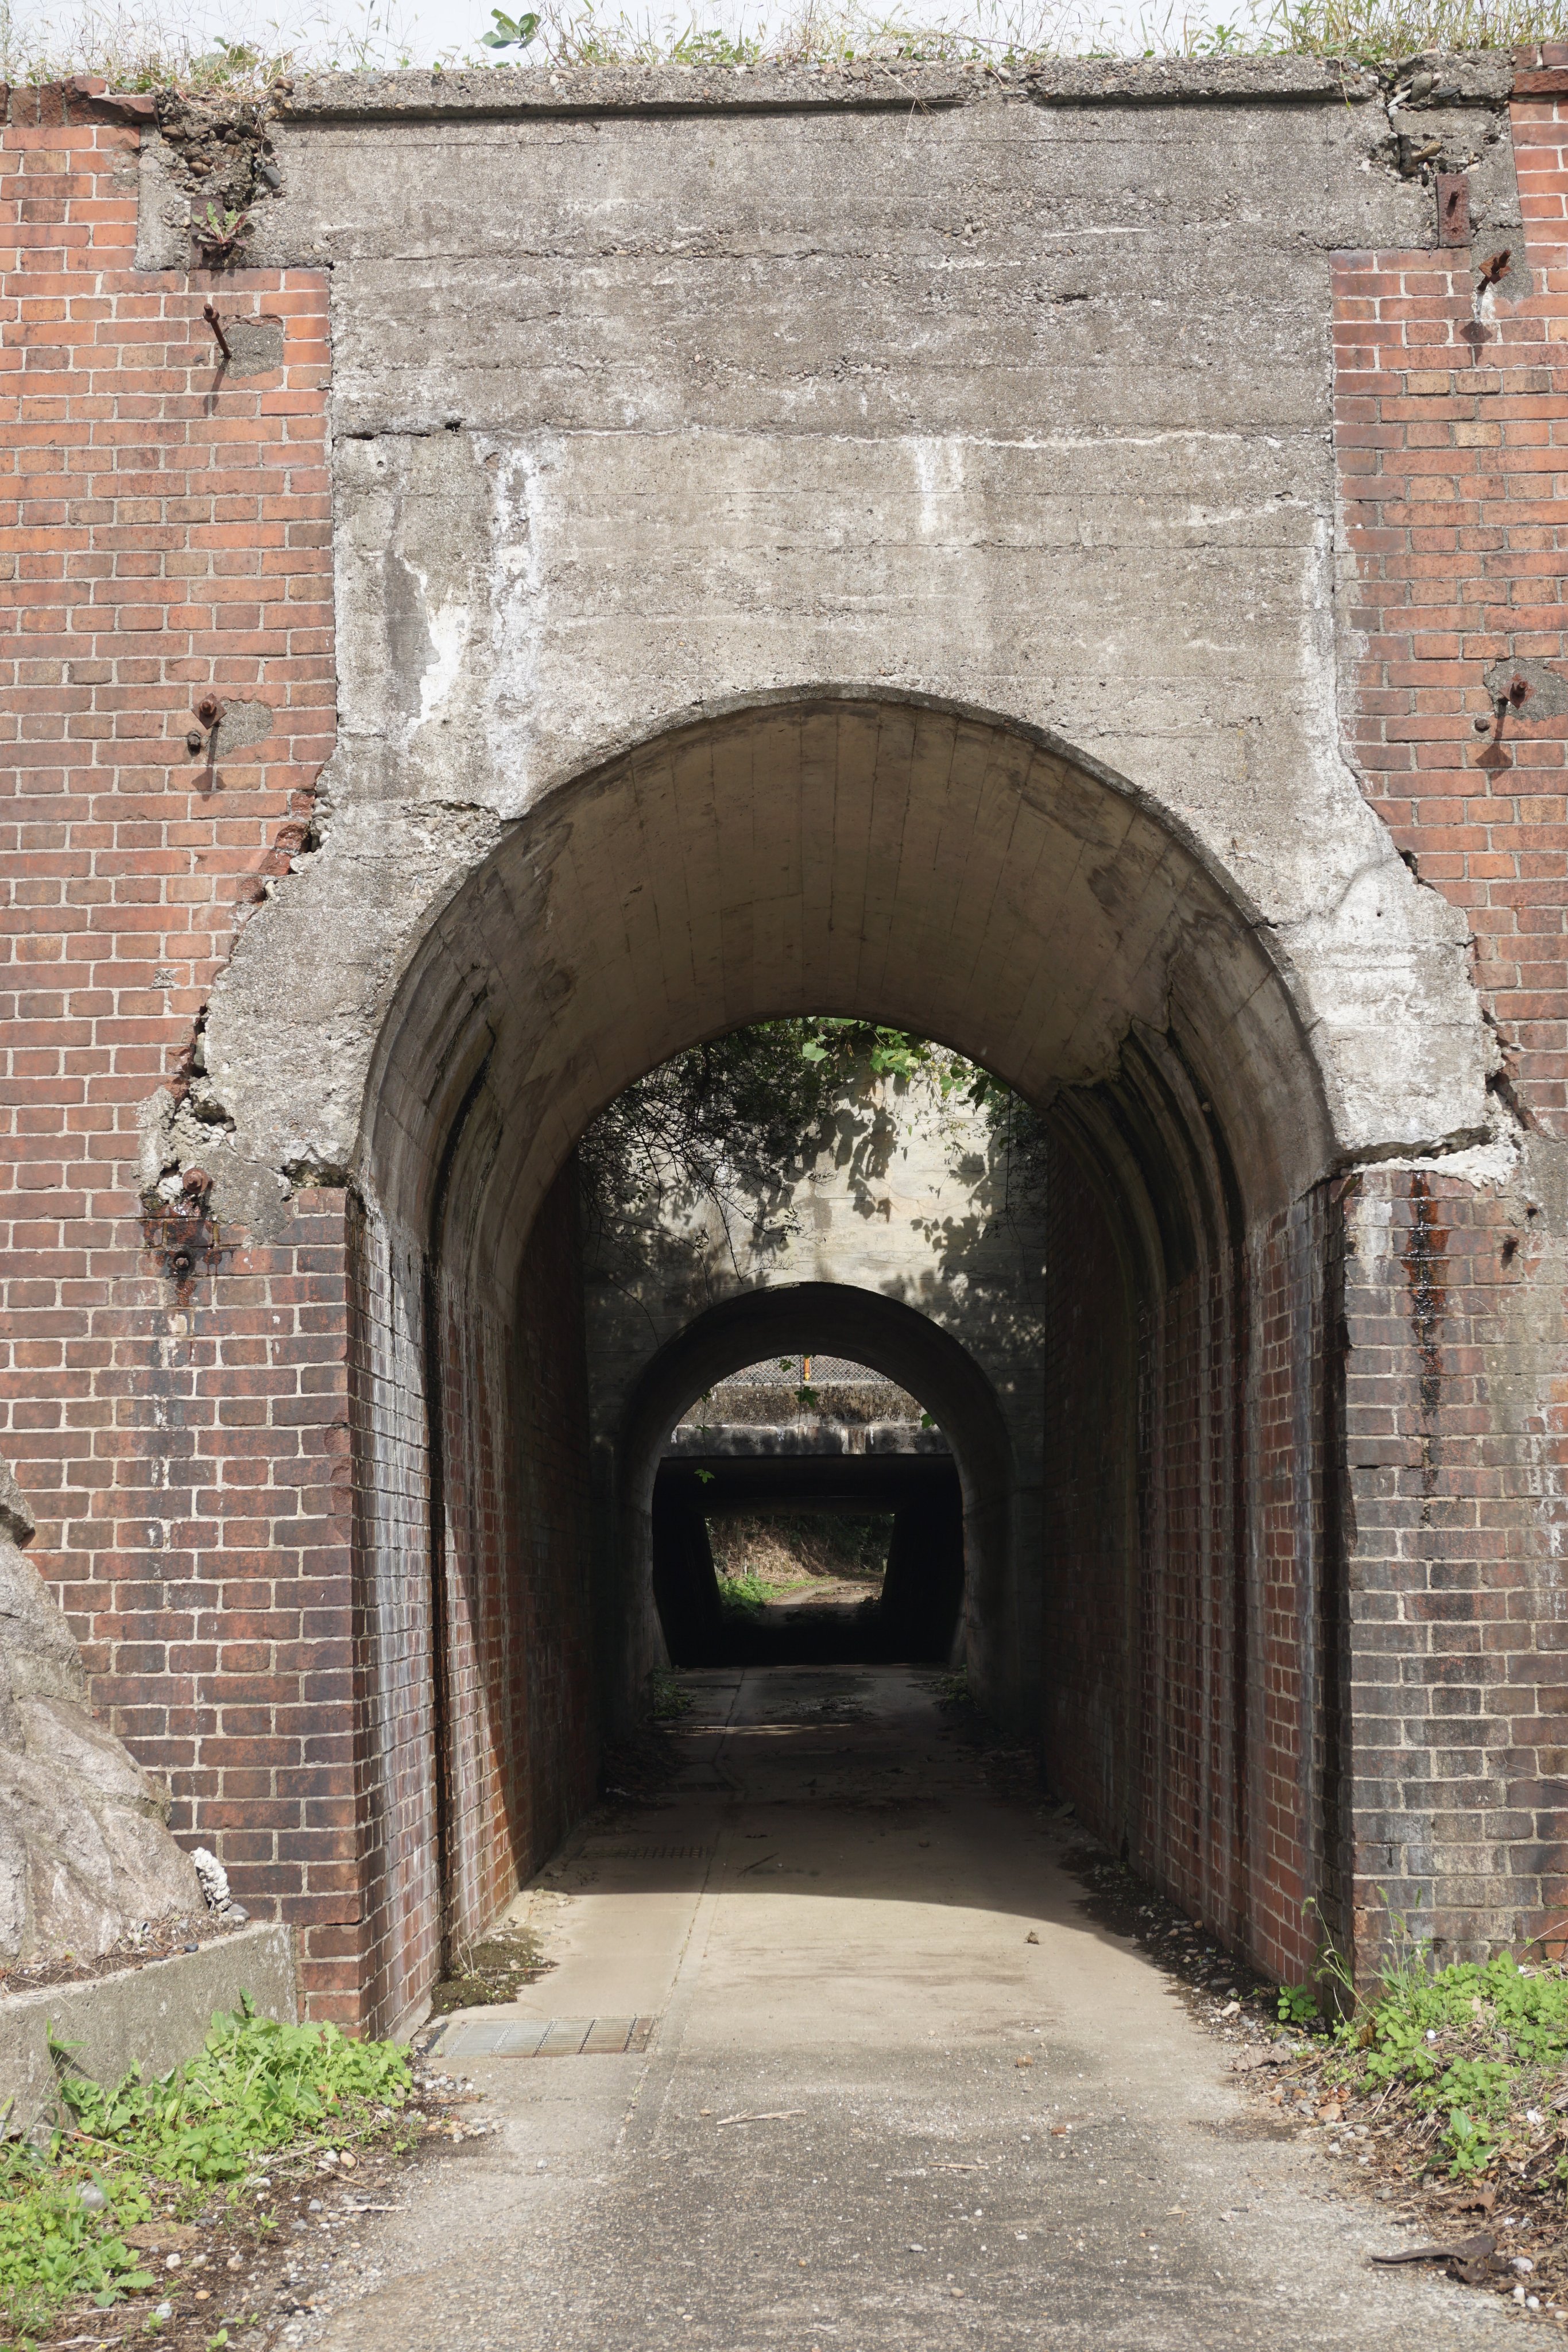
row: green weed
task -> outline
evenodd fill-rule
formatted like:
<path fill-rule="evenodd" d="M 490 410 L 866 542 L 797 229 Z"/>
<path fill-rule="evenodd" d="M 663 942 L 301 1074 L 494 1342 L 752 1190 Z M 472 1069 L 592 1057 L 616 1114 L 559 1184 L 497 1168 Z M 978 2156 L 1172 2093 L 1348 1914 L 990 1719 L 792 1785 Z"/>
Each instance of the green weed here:
<path fill-rule="evenodd" d="M 318 2133 L 333 2141 L 371 2105 L 396 2105 L 407 2096 L 410 2078 L 406 2053 L 394 2044 L 351 2041 L 332 2025 L 296 2026 L 257 2017 L 246 2003 L 238 2015 L 216 2015 L 201 2055 L 148 2084 L 136 2070 L 112 2087 L 64 2074 L 59 2090 L 79 2132 L 94 2142 L 126 2152 L 160 2178 L 202 2181 L 237 2180 L 256 2154 Z"/>
<path fill-rule="evenodd" d="M 498 8 L 491 10 L 495 29 L 480 37 L 484 46 L 497 50 L 511 47 L 526 47 L 535 37 L 538 29 L 539 18 L 537 13 L 528 13 L 514 20 Z"/>
<path fill-rule="evenodd" d="M 99 2309 L 156 2283 L 142 2255 L 127 2246 L 124 2232 L 152 2219 L 153 2208 L 144 2188 L 134 2179 L 117 2179 L 55 2167 L 28 2146 L 8 2147 L 0 2164 L 0 2326 L 8 2344 L 38 2332 L 66 2300 L 89 2298 Z M 89 2208 L 82 2203 L 83 2188 L 101 2189 L 108 2202 Z"/>
<path fill-rule="evenodd" d="M 748 1615 L 754 1615 L 777 1593 L 778 1588 L 766 1584 L 754 1576 L 748 1574 L 737 1578 L 718 1577 L 716 1580 L 721 1604 Z"/>
<path fill-rule="evenodd" d="M 1546 2129 L 1542 2112 L 1551 2106 L 1568 2060 L 1568 1978 L 1559 1969 L 1522 1967 L 1506 1953 L 1488 1962 L 1435 1967 L 1429 1948 L 1407 1941 L 1404 1954 L 1389 1966 L 1376 1997 L 1362 2000 L 1333 2028 L 1339 2079 L 1355 2094 L 1380 2094 L 1379 2105 L 1426 2124 L 1430 2165 L 1461 2180 L 1482 2173 L 1506 2149 L 1526 2162 Z"/>
<path fill-rule="evenodd" d="M 692 1710 L 695 1701 L 676 1675 L 665 1669 L 654 1668 L 650 1675 L 651 1713 L 656 1721 L 676 1719 Z"/>
<path fill-rule="evenodd" d="M 332 2026 L 292 2026 L 256 2017 L 246 2000 L 238 2015 L 217 2015 L 199 2056 L 150 2082 L 136 2069 L 116 2084 L 101 2085 L 68 2074 L 68 2050 L 55 2043 L 60 2074 L 58 2111 L 48 2140 L 11 2142 L 0 2149 L 0 2342 L 14 2347 L 37 2336 L 67 2303 L 89 2298 L 101 2309 L 157 2284 L 126 2234 L 154 2217 L 153 2187 L 169 2182 L 190 2201 L 242 2179 L 256 2158 L 302 2141 L 338 2147 L 377 2132 L 409 2095 L 407 2053 L 391 2043 L 350 2041 Z"/>

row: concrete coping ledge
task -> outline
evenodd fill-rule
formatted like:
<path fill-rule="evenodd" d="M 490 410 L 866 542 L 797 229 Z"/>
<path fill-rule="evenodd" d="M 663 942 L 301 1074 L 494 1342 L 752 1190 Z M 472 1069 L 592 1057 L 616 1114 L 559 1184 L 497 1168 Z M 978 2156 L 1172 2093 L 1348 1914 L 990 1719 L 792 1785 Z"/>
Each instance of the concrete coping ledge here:
<path fill-rule="evenodd" d="M 281 1922 L 250 1924 L 186 1952 L 85 1981 L 55 1985 L 0 1997 L 0 2106 L 11 2102 L 10 2129 L 27 2129 L 53 2103 L 57 2078 L 48 2042 L 69 2044 L 72 2071 L 98 2082 L 118 2082 L 135 2063 L 152 2078 L 201 2051 L 214 2011 L 233 2011 L 247 1993 L 257 2013 L 289 2022 L 298 2021 L 294 1930 Z"/>
<path fill-rule="evenodd" d="M 740 1458 L 914 1454 L 949 1455 L 952 1447 L 940 1427 L 926 1429 L 907 1421 L 842 1424 L 806 1417 L 795 1424 L 739 1423 L 706 1424 L 704 1428 L 677 1428 L 664 1447 L 661 1460 L 674 1461 L 733 1455 Z"/>
<path fill-rule="evenodd" d="M 1340 104 L 1375 101 L 1384 88 L 1375 72 L 1354 64 L 1303 57 L 1197 59 L 1082 59 L 1014 68 L 1000 65 L 868 61 L 842 66 L 787 64 L 724 68 L 666 65 L 558 68 L 546 63 L 434 73 L 423 69 L 324 74 L 301 78 L 277 108 L 285 122 L 523 119 L 541 115 L 775 112 L 830 110 L 937 110 L 1008 100 L 1070 108 L 1154 104 Z M 1500 51 L 1472 53 L 1438 60 L 1447 100 L 1500 106 L 1508 100 L 1515 69 L 1511 55 Z"/>

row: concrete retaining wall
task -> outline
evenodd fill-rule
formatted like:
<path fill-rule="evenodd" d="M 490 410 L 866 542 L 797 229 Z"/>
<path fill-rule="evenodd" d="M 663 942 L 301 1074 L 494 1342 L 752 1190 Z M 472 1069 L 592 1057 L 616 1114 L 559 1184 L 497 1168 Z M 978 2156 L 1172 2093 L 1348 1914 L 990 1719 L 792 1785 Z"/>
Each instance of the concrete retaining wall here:
<path fill-rule="evenodd" d="M 117 2081 L 134 2065 L 154 2077 L 200 2051 L 214 2011 L 235 2010 L 246 1993 L 260 2014 L 293 2022 L 298 2016 L 293 1930 L 277 1922 L 250 1925 L 193 1951 L 82 1983 L 52 1986 L 0 1999 L 0 2102 L 10 2102 L 12 2126 L 30 2125 L 51 2103 L 57 2077 L 48 2041 L 69 2045 L 73 2071 L 97 2081 Z"/>

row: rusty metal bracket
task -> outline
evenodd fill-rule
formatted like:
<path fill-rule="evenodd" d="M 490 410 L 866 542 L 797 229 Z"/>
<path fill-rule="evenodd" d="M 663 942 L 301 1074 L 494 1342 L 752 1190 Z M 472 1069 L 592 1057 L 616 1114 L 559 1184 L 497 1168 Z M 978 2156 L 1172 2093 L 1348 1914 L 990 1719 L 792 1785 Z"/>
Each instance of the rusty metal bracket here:
<path fill-rule="evenodd" d="M 1471 240 L 1469 173 L 1439 172 L 1437 175 L 1438 242 L 1441 247 L 1468 246 Z"/>

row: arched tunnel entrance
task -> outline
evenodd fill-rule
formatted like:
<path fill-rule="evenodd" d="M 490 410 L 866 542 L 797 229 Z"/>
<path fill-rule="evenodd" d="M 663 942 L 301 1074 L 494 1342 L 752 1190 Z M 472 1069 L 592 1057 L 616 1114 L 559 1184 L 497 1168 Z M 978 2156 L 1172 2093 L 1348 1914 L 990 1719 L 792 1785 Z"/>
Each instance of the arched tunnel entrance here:
<path fill-rule="evenodd" d="M 1022 1496 L 1006 1423 L 989 1381 L 957 1341 L 916 1309 L 879 1294 L 834 1284 L 803 1284 L 745 1294 L 702 1316 L 648 1366 L 625 1417 L 613 1468 L 624 1551 L 635 1576 L 648 1575 L 669 1651 L 679 1664 L 866 1657 L 938 1663 L 985 1656 L 988 1643 L 1012 1638 L 1009 1604 L 1030 1582 L 1020 1552 L 1031 1543 L 1023 1516 L 1038 1500 Z M 706 1524 L 709 1510 L 741 1500 L 882 1509 L 893 1519 L 886 1577 L 876 1608 L 850 1628 L 799 1618 L 778 1641 L 747 1643 L 722 1624 Z M 808 1435 L 764 1424 L 762 1443 L 747 1425 L 689 1423 L 671 1444 L 680 1415 L 745 1365 L 827 1351 L 875 1372 L 922 1405 L 926 1427 L 872 1423 L 859 1430 L 815 1423 Z"/>
<path fill-rule="evenodd" d="M 1237 888 L 1137 793 L 1033 730 L 893 695 L 814 691 L 695 719 L 549 793 L 500 839 L 420 943 L 380 1039 L 362 1140 L 352 1427 L 361 1525 L 365 1787 L 377 1912 L 377 2014 L 407 2014 L 453 1937 L 476 1932 L 590 1801 L 599 1748 L 634 1720 L 664 1645 L 653 1592 L 653 1488 L 667 1430 L 698 1388 L 758 1353 L 760 1315 L 780 1348 L 831 1344 L 914 1388 L 950 1435 L 963 1492 L 967 1559 L 962 1645 L 973 1689 L 998 1720 L 1041 1744 L 1048 1773 L 1094 1828 L 1269 1966 L 1299 1963 L 1307 1892 L 1333 1916 L 1340 1874 L 1337 1566 L 1323 1438 L 1333 1409 L 1322 1204 L 1336 1149 L 1322 1081 L 1286 979 Z M 684 1045 L 744 1023 L 823 1010 L 892 1023 L 963 1051 L 1046 1111 L 1051 1164 L 1042 1462 L 1010 1461 L 957 1348 L 904 1360 L 905 1302 L 752 1300 L 689 1338 L 635 1401 L 613 1448 L 594 1440 L 584 1363 L 573 1147 L 616 1092 Z M 967 1237 L 946 1236 L 947 1280 L 962 1284 Z"/>

